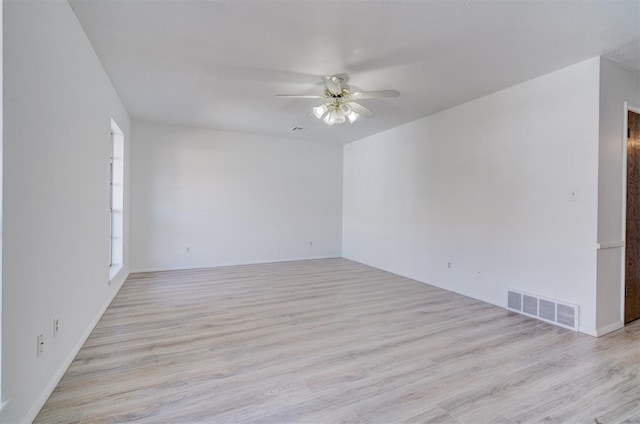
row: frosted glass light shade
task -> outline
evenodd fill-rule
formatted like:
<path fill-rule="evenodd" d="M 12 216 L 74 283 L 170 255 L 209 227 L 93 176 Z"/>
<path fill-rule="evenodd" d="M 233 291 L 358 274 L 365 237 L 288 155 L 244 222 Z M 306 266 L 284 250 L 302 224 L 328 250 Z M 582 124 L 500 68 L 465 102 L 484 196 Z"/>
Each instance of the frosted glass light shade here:
<path fill-rule="evenodd" d="M 323 116 L 328 110 L 328 108 L 326 104 L 324 104 L 313 108 L 313 113 L 316 118 L 321 119 Z"/>
<path fill-rule="evenodd" d="M 345 103 L 340 106 L 340 109 L 345 116 L 349 114 L 352 110 L 351 106 L 347 103 Z"/>
<path fill-rule="evenodd" d="M 329 123 L 334 124 L 344 123 L 346 119 L 343 113 L 338 109 L 339 110 L 334 110 L 329 113 L 326 118 L 325 122 Z"/>
<path fill-rule="evenodd" d="M 359 116 L 348 103 L 339 104 L 337 101 L 335 104 L 326 103 L 312 108 L 312 112 L 315 117 L 321 120 L 328 125 L 331 125 L 343 123 L 348 119 L 351 124 L 356 121 Z"/>

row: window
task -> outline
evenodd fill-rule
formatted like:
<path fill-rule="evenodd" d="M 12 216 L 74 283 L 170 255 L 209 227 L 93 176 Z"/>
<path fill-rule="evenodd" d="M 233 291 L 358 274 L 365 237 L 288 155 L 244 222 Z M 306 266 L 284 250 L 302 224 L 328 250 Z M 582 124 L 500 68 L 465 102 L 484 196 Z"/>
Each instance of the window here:
<path fill-rule="evenodd" d="M 123 264 L 124 234 L 124 135 L 113 119 L 111 122 L 111 147 L 110 170 L 110 280 L 120 270 Z"/>

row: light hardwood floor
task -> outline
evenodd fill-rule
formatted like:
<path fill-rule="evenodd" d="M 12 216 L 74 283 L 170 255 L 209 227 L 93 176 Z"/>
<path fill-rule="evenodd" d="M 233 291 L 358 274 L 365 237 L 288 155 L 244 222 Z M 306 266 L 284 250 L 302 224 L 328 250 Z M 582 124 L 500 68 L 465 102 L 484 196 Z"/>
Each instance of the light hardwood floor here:
<path fill-rule="evenodd" d="M 640 322 L 598 339 L 548 325 L 484 303 L 343 259 L 320 260 L 131 275 L 35 420 L 39 423 L 103 423 L 116 422 L 157 423 L 475 423 L 596 423 L 640 423 Z"/>

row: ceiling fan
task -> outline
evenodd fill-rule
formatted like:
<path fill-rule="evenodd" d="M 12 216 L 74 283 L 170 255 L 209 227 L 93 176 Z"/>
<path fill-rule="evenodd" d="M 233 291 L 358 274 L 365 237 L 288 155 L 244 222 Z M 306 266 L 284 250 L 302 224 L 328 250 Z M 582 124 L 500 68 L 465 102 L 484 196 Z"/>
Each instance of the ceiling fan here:
<path fill-rule="evenodd" d="M 328 125 L 332 125 L 346 122 L 347 120 L 352 124 L 359 116 L 370 117 L 376 115 L 372 111 L 358 103 L 356 100 L 387 97 L 396 97 L 401 94 L 395 90 L 361 91 L 352 91 L 347 83 L 347 75 L 342 75 L 324 76 L 325 89 L 321 95 L 278 94 L 279 97 L 322 99 L 323 103 L 317 106 L 312 109 L 313 114 L 316 118 L 320 119 Z"/>

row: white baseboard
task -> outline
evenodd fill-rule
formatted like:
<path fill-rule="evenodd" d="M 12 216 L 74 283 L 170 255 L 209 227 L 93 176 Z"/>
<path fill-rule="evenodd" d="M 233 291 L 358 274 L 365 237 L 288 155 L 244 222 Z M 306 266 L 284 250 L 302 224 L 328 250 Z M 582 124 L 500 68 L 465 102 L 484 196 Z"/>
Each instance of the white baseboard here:
<path fill-rule="evenodd" d="M 600 337 L 607 334 L 620 329 L 624 327 L 624 324 L 621 320 L 616 322 L 612 323 L 605 326 L 601 327 L 595 329 L 590 327 L 580 327 L 579 332 L 595 337 Z"/>
<path fill-rule="evenodd" d="M 485 303 L 507 309 L 506 300 L 498 302 L 485 296 L 481 296 L 476 294 L 471 294 L 465 291 L 458 290 L 455 288 L 437 281 L 427 281 L 423 278 L 411 275 L 387 268 L 382 268 L 381 266 L 377 265 L 347 256 L 342 257 L 346 259 L 355 262 L 405 278 L 438 288 L 473 299 L 481 301 Z"/>
<path fill-rule="evenodd" d="M 49 382 L 38 397 L 21 422 L 25 422 L 32 423 L 67 370 L 86 341 L 106 310 L 117 294 L 128 276 L 127 271 L 121 275 L 123 276 L 114 281 L 113 286 L 117 288 L 111 294 L 99 311 L 97 315 L 83 334 L 78 342 L 74 346 L 69 354 L 61 364 Z"/>
<path fill-rule="evenodd" d="M 136 273 L 153 272 L 173 271 L 182 270 L 197 269 L 216 268 L 230 266 L 265 264 L 283 262 L 289 262 L 309 260 L 327 259 L 340 258 L 340 255 L 332 255 L 328 256 L 312 256 L 306 257 L 286 258 L 262 261 L 240 262 L 218 263 L 191 265 L 172 265 L 156 267 L 144 267 L 132 269 L 130 270 L 130 274 Z"/>
<path fill-rule="evenodd" d="M 596 330 L 596 337 L 599 337 L 612 332 L 620 329 L 624 327 L 624 323 L 622 321 L 618 321 L 602 327 L 601 327 Z"/>
<path fill-rule="evenodd" d="M 450 292 L 458 294 L 490 304 L 504 308 L 507 308 L 506 302 L 495 302 L 488 298 L 484 298 L 474 293 L 473 294 L 456 290 L 451 287 L 431 281 L 427 282 L 414 276 L 404 275 L 393 270 L 382 268 L 380 266 L 369 263 L 359 259 L 355 259 L 347 255 L 343 255 L 343 258 L 356 262 L 378 269 L 388 272 L 426 284 L 446 290 Z M 595 337 L 598 337 L 623 327 L 622 322 L 617 322 L 598 329 L 596 329 L 589 327 L 580 326 L 577 330 L 581 333 Z"/>
<path fill-rule="evenodd" d="M 596 329 L 590 327 L 580 326 L 578 329 L 579 332 L 590 336 L 597 337 L 598 337 L 598 334 Z"/>

